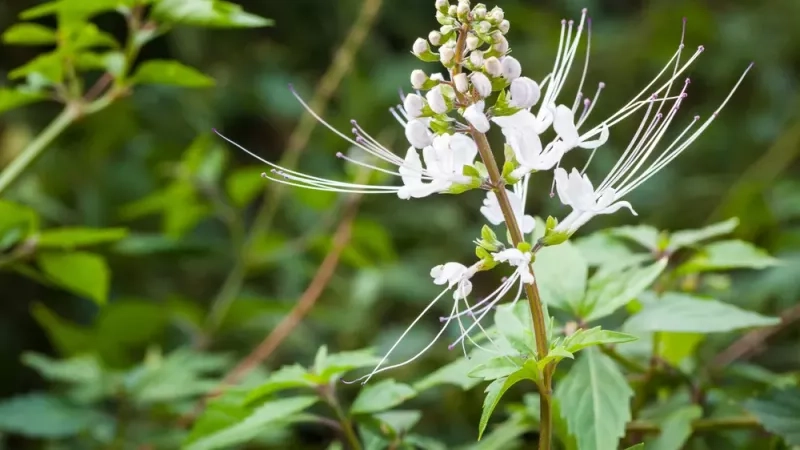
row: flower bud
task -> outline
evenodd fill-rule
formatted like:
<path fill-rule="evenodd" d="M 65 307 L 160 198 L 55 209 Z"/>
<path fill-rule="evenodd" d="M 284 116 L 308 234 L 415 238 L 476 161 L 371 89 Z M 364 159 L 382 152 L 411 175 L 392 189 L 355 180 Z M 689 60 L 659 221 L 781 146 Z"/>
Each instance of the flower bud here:
<path fill-rule="evenodd" d="M 421 149 L 432 144 L 432 134 L 428 128 L 426 122 L 420 119 L 416 119 L 408 122 L 405 127 L 405 135 L 410 144 L 416 148 Z"/>
<path fill-rule="evenodd" d="M 412 48 L 412 52 L 417 56 L 421 56 L 421 55 L 429 50 L 428 44 L 426 40 L 418 37 L 414 43 Z"/>
<path fill-rule="evenodd" d="M 448 15 L 451 16 L 456 16 L 457 14 L 457 6 L 455 5 L 450 5 L 448 9 Z"/>
<path fill-rule="evenodd" d="M 444 81 L 444 77 L 442 73 L 434 73 L 436 74 L 432 74 L 430 77 L 431 80 L 440 81 Z"/>
<path fill-rule="evenodd" d="M 481 4 L 477 4 L 473 10 L 473 17 L 474 17 L 479 20 L 483 20 L 486 16 L 487 12 L 485 5 Z"/>
<path fill-rule="evenodd" d="M 425 105 L 425 100 L 420 95 L 414 94 L 407 94 L 404 100 L 403 106 L 406 113 L 409 119 L 416 119 L 422 115 L 422 110 Z"/>
<path fill-rule="evenodd" d="M 444 46 L 440 48 L 440 60 L 442 64 L 447 66 L 451 63 L 455 56 L 455 52 L 453 48 Z"/>
<path fill-rule="evenodd" d="M 417 69 L 417 70 L 412 71 L 410 81 L 411 79 L 411 84 L 414 89 L 423 89 L 423 86 L 428 79 L 428 76 L 421 70 Z"/>
<path fill-rule="evenodd" d="M 449 7 L 449 1 L 447 0 L 435 0 L 435 5 L 436 9 L 441 11 L 444 10 Z"/>
<path fill-rule="evenodd" d="M 476 130 L 482 133 L 485 133 L 489 131 L 490 127 L 489 121 L 483 111 L 484 109 L 484 101 L 480 101 L 466 108 L 463 116 Z"/>
<path fill-rule="evenodd" d="M 469 57 L 471 63 L 476 67 L 480 67 L 484 64 L 483 52 L 479 50 L 474 50 L 476 51 L 472 51 Z"/>
<path fill-rule="evenodd" d="M 476 28 L 480 33 L 485 34 L 489 33 L 492 27 L 491 23 L 490 23 L 486 21 L 480 21 L 476 26 Z"/>
<path fill-rule="evenodd" d="M 457 28 L 452 25 L 444 25 L 440 28 L 439 32 L 443 35 L 447 35 L 453 32 L 453 31 Z"/>
<path fill-rule="evenodd" d="M 509 44 L 506 38 L 503 35 L 502 39 L 498 40 L 493 46 L 493 49 L 498 52 L 502 54 L 504 54 L 508 51 L 509 47 Z"/>
<path fill-rule="evenodd" d="M 498 24 L 504 20 L 504 12 L 502 8 L 498 7 L 494 7 L 490 13 L 488 15 L 488 19 L 492 22 L 496 24 Z"/>
<path fill-rule="evenodd" d="M 460 18 L 465 18 L 470 11 L 469 3 L 461 2 L 460 1 L 457 7 L 457 16 Z"/>
<path fill-rule="evenodd" d="M 437 46 L 441 45 L 441 41 L 442 35 L 441 33 L 435 30 L 434 30 L 429 33 L 428 38 L 431 44 L 435 46 Z"/>
<path fill-rule="evenodd" d="M 441 86 L 437 86 L 430 90 L 429 90 L 426 96 L 429 105 L 433 112 L 437 114 L 442 114 L 447 112 L 449 108 L 442 92 Z"/>
<path fill-rule="evenodd" d="M 510 23 L 508 20 L 504 20 L 498 25 L 498 29 L 504 34 L 507 34 L 510 28 Z"/>
<path fill-rule="evenodd" d="M 473 72 L 470 77 L 472 84 L 479 96 L 483 98 L 487 97 L 491 95 L 492 89 L 491 81 L 489 80 L 487 76 L 480 72 Z"/>
<path fill-rule="evenodd" d="M 510 81 L 514 81 L 516 79 L 520 77 L 522 68 L 521 69 L 521 65 L 517 59 L 510 56 L 505 56 L 501 62 L 503 77 Z"/>
<path fill-rule="evenodd" d="M 447 15 L 447 11 L 437 11 L 436 16 L 436 21 L 442 25 L 449 25 L 453 23 L 454 19 Z"/>
<path fill-rule="evenodd" d="M 469 86 L 468 82 L 467 75 L 463 73 L 460 73 L 453 78 L 455 86 L 458 92 L 463 93 L 467 92 Z"/>
<path fill-rule="evenodd" d="M 467 49 L 471 51 L 477 49 L 481 42 L 480 38 L 479 38 L 475 35 L 471 34 L 467 36 L 466 41 L 466 45 Z"/>
<path fill-rule="evenodd" d="M 510 88 L 511 97 L 509 101 L 509 105 L 520 108 L 528 109 L 537 103 L 540 97 L 540 89 L 538 83 L 527 77 L 520 77 L 512 81 Z"/>
<path fill-rule="evenodd" d="M 484 68 L 488 74 L 494 77 L 498 77 L 502 75 L 502 66 L 500 62 L 496 57 L 493 56 L 484 60 Z"/>

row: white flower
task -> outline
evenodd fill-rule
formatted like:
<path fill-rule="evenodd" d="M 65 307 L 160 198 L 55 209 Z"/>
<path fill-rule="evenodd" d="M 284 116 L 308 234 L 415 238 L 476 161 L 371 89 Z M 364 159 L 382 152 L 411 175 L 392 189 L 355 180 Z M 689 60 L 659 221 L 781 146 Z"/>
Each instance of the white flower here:
<path fill-rule="evenodd" d="M 543 148 L 539 134 L 546 130 L 549 125 L 548 115 L 538 120 L 532 113 L 523 109 L 510 116 L 495 117 L 491 120 L 500 126 L 507 143 L 512 149 L 516 159 L 520 166 L 512 175 L 519 178 L 526 173 L 535 170 L 539 171 L 548 170 L 555 166 L 563 155 L 563 150 L 553 144 Z"/>
<path fill-rule="evenodd" d="M 508 20 L 504 20 L 498 25 L 498 29 L 504 34 L 508 33 L 508 32 L 510 28 L 510 23 Z"/>
<path fill-rule="evenodd" d="M 430 79 L 436 81 L 444 81 L 444 75 L 441 73 L 435 73 L 430 76 Z"/>
<path fill-rule="evenodd" d="M 405 135 L 410 144 L 414 147 L 420 149 L 432 144 L 433 135 L 428 126 L 426 119 L 413 119 L 405 124 Z"/>
<path fill-rule="evenodd" d="M 437 114 L 441 114 L 446 113 L 449 109 L 443 94 L 441 86 L 437 86 L 427 92 L 426 98 L 431 109 Z"/>
<path fill-rule="evenodd" d="M 488 18 L 495 23 L 499 23 L 503 21 L 504 19 L 504 12 L 502 8 L 498 7 L 494 7 L 490 13 L 489 12 Z"/>
<path fill-rule="evenodd" d="M 471 34 L 467 36 L 466 41 L 466 46 L 469 51 L 473 51 L 477 49 L 481 42 L 480 38 L 473 34 Z"/>
<path fill-rule="evenodd" d="M 502 66 L 500 62 L 496 57 L 492 56 L 484 60 L 484 68 L 488 74 L 494 77 L 498 77 L 502 75 L 503 71 L 502 70 Z"/>
<path fill-rule="evenodd" d="M 609 134 L 609 130 L 607 124 L 601 124 L 600 127 L 592 130 L 583 135 L 579 135 L 574 119 L 574 115 L 571 109 L 563 105 L 560 105 L 555 109 L 553 127 L 561 140 L 560 144 L 565 152 L 577 147 L 588 149 L 593 149 L 602 145 L 608 140 Z M 595 139 L 590 139 L 596 137 Z"/>
<path fill-rule="evenodd" d="M 457 92 L 463 93 L 467 92 L 469 88 L 469 84 L 467 74 L 463 73 L 458 73 L 453 79 Z"/>
<path fill-rule="evenodd" d="M 527 77 L 520 77 L 513 80 L 510 87 L 510 95 L 509 103 L 511 106 L 528 110 L 539 101 L 540 95 L 540 89 L 538 84 L 534 81 Z"/>
<path fill-rule="evenodd" d="M 481 100 L 467 107 L 463 114 L 463 116 L 478 132 L 485 133 L 489 131 L 490 127 L 489 121 L 484 113 L 485 102 Z"/>
<path fill-rule="evenodd" d="M 508 249 L 492 254 L 493 259 L 498 262 L 505 262 L 517 268 L 516 273 L 519 274 L 522 283 L 533 284 L 534 280 L 534 276 L 530 268 L 532 256 L 531 252 L 523 252 L 515 248 Z"/>
<path fill-rule="evenodd" d="M 494 50 L 501 54 L 506 54 L 504 53 L 508 52 L 509 46 L 508 40 L 501 34 L 499 40 L 498 38 L 493 46 Z"/>
<path fill-rule="evenodd" d="M 491 81 L 489 80 L 487 76 L 480 72 L 474 72 L 469 76 L 475 89 L 480 97 L 483 98 L 487 97 L 491 95 L 492 89 Z"/>
<path fill-rule="evenodd" d="M 412 52 L 417 56 L 421 56 L 421 55 L 429 50 L 428 44 L 426 40 L 422 38 L 418 38 L 414 43 L 412 48 Z"/>
<path fill-rule="evenodd" d="M 442 46 L 440 49 L 440 62 L 444 65 L 449 65 L 452 61 L 455 56 L 455 51 L 452 47 L 446 46 Z"/>
<path fill-rule="evenodd" d="M 472 139 L 462 134 L 453 135 L 446 134 L 434 137 L 432 144 L 423 148 L 424 169 L 417 152 L 413 147 L 409 149 L 403 164 L 400 168 L 400 173 L 404 186 L 398 190 L 398 197 L 405 199 L 425 197 L 434 193 L 445 191 L 455 184 L 465 184 L 470 182 L 470 178 L 463 175 L 463 169 L 465 165 L 471 165 L 477 155 L 477 146 Z"/>
<path fill-rule="evenodd" d="M 476 67 L 482 67 L 484 62 L 483 52 L 479 50 L 475 50 L 470 53 L 469 57 L 471 64 L 472 64 Z"/>
<path fill-rule="evenodd" d="M 424 71 L 418 69 L 413 71 L 412 71 L 410 79 L 412 87 L 415 89 L 422 89 L 424 84 L 428 80 L 428 76 L 426 75 Z"/>
<path fill-rule="evenodd" d="M 422 111 L 425 105 L 425 99 L 419 95 L 415 94 L 407 94 L 404 99 L 404 109 L 409 119 L 414 119 L 418 118 L 422 115 Z"/>
<path fill-rule="evenodd" d="M 564 205 L 572 207 L 573 211 L 556 227 L 556 231 L 566 232 L 572 234 L 581 226 L 597 215 L 610 214 L 624 207 L 629 209 L 633 215 L 637 215 L 628 201 L 617 201 L 620 197 L 614 188 L 608 188 L 595 190 L 587 175 L 582 175 L 575 169 L 569 174 L 562 168 L 557 168 L 555 172 L 556 189 L 560 200 Z"/>
<path fill-rule="evenodd" d="M 441 43 L 442 34 L 439 32 L 435 30 L 434 30 L 429 33 L 428 38 L 431 44 L 435 46 L 439 46 Z"/>
<path fill-rule="evenodd" d="M 434 284 L 439 285 L 447 284 L 449 288 L 457 287 L 453 294 L 455 300 L 466 298 L 471 293 L 472 289 L 471 277 L 476 273 L 477 266 L 467 267 L 459 263 L 453 262 L 448 262 L 443 265 L 439 265 L 432 268 L 429 275 L 434 279 Z"/>
<path fill-rule="evenodd" d="M 516 193 L 505 190 L 513 211 L 516 221 L 519 225 L 522 233 L 526 234 L 532 232 L 535 227 L 535 221 L 532 216 L 524 214 L 524 209 L 522 199 Z M 505 222 L 504 216 L 495 192 L 489 191 L 483 202 L 483 206 L 480 210 L 486 219 L 495 226 Z"/>
<path fill-rule="evenodd" d="M 501 63 L 502 67 L 503 77 L 510 81 L 513 81 L 520 77 L 522 69 L 520 63 L 517 59 L 510 56 L 505 56 Z"/>

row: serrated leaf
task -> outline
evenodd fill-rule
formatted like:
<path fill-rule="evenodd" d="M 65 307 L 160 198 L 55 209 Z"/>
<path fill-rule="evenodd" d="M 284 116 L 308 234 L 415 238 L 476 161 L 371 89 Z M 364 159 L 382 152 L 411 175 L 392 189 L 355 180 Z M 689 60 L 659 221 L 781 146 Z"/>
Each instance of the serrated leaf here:
<path fill-rule="evenodd" d="M 581 450 L 605 450 L 617 448 L 620 439 L 625 433 L 625 425 L 631 418 L 630 399 L 634 395 L 622 373 L 612 360 L 595 349 L 590 348 L 582 353 L 563 380 L 556 387 L 555 395 L 561 405 L 562 417 L 566 420 L 570 433 L 574 435 Z"/>
<path fill-rule="evenodd" d="M 647 445 L 648 450 L 681 450 L 692 434 L 692 422 L 701 417 L 703 413 L 702 408 L 696 405 L 681 408 L 669 414 L 661 423 L 661 430 L 659 436 Z"/>
<path fill-rule="evenodd" d="M 3 33 L 2 37 L 3 41 L 8 44 L 25 45 L 45 45 L 54 44 L 57 38 L 55 30 L 35 23 L 19 23 L 13 25 Z"/>
<path fill-rule="evenodd" d="M 677 231 L 670 236 L 667 251 L 672 252 L 684 247 L 688 247 L 708 239 L 728 234 L 734 231 L 739 224 L 739 218 L 732 218 L 725 221 L 713 224 L 709 226 L 699 229 Z"/>
<path fill-rule="evenodd" d="M 46 94 L 35 92 L 24 91 L 16 89 L 0 88 L 0 113 L 42 100 L 47 98 Z"/>
<path fill-rule="evenodd" d="M 236 424 L 222 429 L 204 437 L 198 439 L 186 446 L 185 450 L 203 450 L 228 449 L 247 442 L 253 439 L 267 427 L 272 424 L 283 422 L 290 420 L 292 416 L 308 408 L 318 401 L 318 397 L 299 397 L 277 400 L 265 403 L 244 419 Z"/>
<path fill-rule="evenodd" d="M 536 279 L 540 292 L 543 301 L 550 305 L 566 311 L 575 311 L 578 304 L 583 298 L 585 293 L 588 274 L 588 265 L 578 249 L 569 242 L 565 242 L 559 245 L 542 248 L 537 254 L 534 264 Z"/>
<path fill-rule="evenodd" d="M 481 379 L 485 381 L 489 381 L 508 376 L 521 368 L 522 362 L 520 358 L 512 358 L 508 356 L 498 356 L 483 363 L 472 369 L 468 374 L 468 376 Z"/>
<path fill-rule="evenodd" d="M 644 247 L 649 250 L 657 250 L 659 241 L 659 231 L 655 228 L 645 225 L 637 225 L 635 226 L 625 226 L 611 229 L 607 231 L 613 236 L 634 242 Z"/>
<path fill-rule="evenodd" d="M 243 11 L 240 6 L 232 3 L 218 0 L 161 0 L 153 7 L 153 16 L 161 21 L 203 27 L 260 27 L 272 25 L 273 21 Z"/>
<path fill-rule="evenodd" d="M 210 77 L 193 68 L 172 60 L 148 60 L 141 64 L 131 78 L 131 82 L 138 84 L 154 84 L 169 85 L 185 87 L 209 87 L 214 85 L 215 81 Z"/>
<path fill-rule="evenodd" d="M 636 266 L 620 268 L 620 270 L 598 271 L 589 282 L 589 286 L 586 296 L 579 309 L 580 315 L 587 322 L 599 319 L 611 314 L 635 298 L 650 286 L 664 270 L 668 260 L 664 258 L 649 265 L 642 267 Z"/>
<path fill-rule="evenodd" d="M 547 356 L 537 361 L 537 366 L 539 370 L 543 372 L 548 365 L 552 363 L 556 363 L 556 364 L 565 358 L 574 359 L 574 354 L 566 349 L 562 345 L 558 345 L 548 350 Z"/>
<path fill-rule="evenodd" d="M 530 359 L 518 370 L 507 377 L 494 380 L 485 390 L 486 396 L 483 403 L 481 416 L 479 424 L 478 440 L 480 440 L 488 424 L 489 419 L 500 400 L 507 390 L 517 383 L 525 379 L 537 381 L 539 373 L 536 364 L 536 360 Z"/>
<path fill-rule="evenodd" d="M 711 271 L 739 269 L 762 269 L 777 265 L 778 260 L 769 255 L 764 251 L 747 242 L 736 240 L 729 240 L 709 244 L 700 252 L 679 267 L 676 273 L 683 274 Z"/>
<path fill-rule="evenodd" d="M 602 329 L 598 326 L 590 329 L 582 329 L 563 339 L 561 343 L 565 350 L 571 353 L 575 353 L 585 348 L 596 345 L 607 344 L 615 344 L 629 342 L 639 339 L 635 336 L 624 333 Z"/>
<path fill-rule="evenodd" d="M 95 245 L 104 243 L 115 242 L 127 236 L 127 229 L 123 228 L 96 228 L 74 227 L 66 227 L 64 228 L 45 230 L 36 237 L 36 243 L 39 248 L 51 249 L 55 248 L 68 250 L 77 247 Z"/>
<path fill-rule="evenodd" d="M 532 331 L 532 320 L 528 305 L 524 302 L 518 302 L 515 304 L 499 305 L 495 310 L 494 319 L 494 324 L 496 329 L 504 340 L 501 345 L 505 343 L 521 355 L 536 354 L 536 344 L 534 335 Z"/>
<path fill-rule="evenodd" d="M 46 393 L 34 393 L 21 395 L 0 401 L 0 431 L 32 437 L 50 439 L 63 438 L 74 436 L 91 428 L 95 423 L 103 418 L 96 412 L 89 409 L 72 405 L 58 398 Z"/>
<path fill-rule="evenodd" d="M 725 332 L 745 328 L 777 325 L 781 320 L 777 318 L 768 317 L 711 299 L 705 299 L 678 293 L 666 293 L 656 302 L 645 306 L 643 310 L 629 319 L 624 326 L 624 330 L 654 332 L 659 331 L 708 333 Z"/>
<path fill-rule="evenodd" d="M 49 252 L 44 252 L 37 255 L 37 262 L 42 271 L 54 282 L 60 286 L 78 295 L 86 297 L 101 305 L 105 304 L 107 300 L 110 281 L 110 272 L 105 260 L 102 256 L 86 252 L 71 252 L 67 253 Z"/>
<path fill-rule="evenodd" d="M 363 388 L 352 404 L 351 411 L 352 414 L 369 414 L 388 410 L 416 396 L 416 391 L 408 385 L 389 380 L 385 380 L 373 385 L 369 385 Z"/>
<path fill-rule="evenodd" d="M 744 407 L 755 416 L 765 429 L 782 437 L 790 445 L 800 445 L 800 388 L 794 387 L 782 390 L 774 389 L 759 397 L 748 400 L 744 403 Z"/>

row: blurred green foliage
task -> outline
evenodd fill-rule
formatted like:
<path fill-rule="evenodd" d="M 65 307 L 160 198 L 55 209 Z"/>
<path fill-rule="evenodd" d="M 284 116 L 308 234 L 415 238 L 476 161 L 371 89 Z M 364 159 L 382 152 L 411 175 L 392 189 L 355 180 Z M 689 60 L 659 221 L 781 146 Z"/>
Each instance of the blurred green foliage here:
<path fill-rule="evenodd" d="M 539 410 L 530 388 L 511 387 L 490 419 L 481 420 L 483 380 L 466 376 L 482 359 L 465 360 L 441 343 L 419 359 L 362 388 L 337 383 L 348 372 L 372 366 L 438 290 L 427 278 L 432 265 L 475 258 L 470 243 L 481 232 L 478 191 L 405 202 L 390 197 L 364 197 L 337 271 L 314 308 L 265 364 L 233 389 L 210 401 L 189 430 L 174 425 L 292 309 L 327 253 L 344 203 L 331 194 L 289 189 L 277 193 L 258 175 L 267 168 L 210 133 L 216 127 L 265 159 L 280 160 L 303 110 L 286 87 L 288 82 L 309 99 L 360 12 L 362 1 L 225 2 L 208 0 L 142 2 L 164 32 L 148 35 L 131 68 L 125 62 L 126 20 L 113 9 L 135 1 L 63 0 L 45 3 L 0 1 L 0 29 L 5 30 L 0 67 L 9 83 L 0 90 L 0 167 L 7 167 L 59 113 L 49 87 L 72 76 L 62 71 L 65 57 L 86 75 L 75 79 L 75 89 L 87 89 L 107 71 L 134 89 L 66 129 L 0 199 L 0 429 L 7 448 L 227 448 L 250 439 L 254 448 L 326 448 L 340 433 L 318 417 L 349 407 L 367 449 L 398 441 L 419 448 L 530 448 Z M 800 297 L 800 47 L 800 1 L 775 0 L 766 5 L 750 1 L 533 2 L 503 0 L 515 56 L 538 77 L 551 67 L 561 19 L 589 7 L 593 20 L 589 81 L 608 85 L 595 111 L 606 116 L 652 78 L 679 43 L 682 17 L 687 17 L 687 47 L 703 44 L 707 50 L 691 71 L 691 93 L 681 108 L 705 116 L 713 112 L 749 61 L 757 66 L 711 128 L 680 158 L 629 197 L 647 226 L 623 227 L 592 234 L 593 230 L 635 222 L 625 214 L 597 218 L 581 234 L 585 237 L 536 262 L 560 329 L 575 321 L 593 321 L 645 337 L 619 347 L 622 358 L 648 362 L 652 332 L 661 338 L 661 357 L 681 372 L 664 374 L 657 392 L 644 392 L 648 404 L 633 405 L 636 419 L 628 429 L 629 438 L 648 436 L 646 448 L 681 449 L 696 418 L 718 419 L 747 410 L 768 430 L 798 446 L 800 343 L 797 328 L 789 326 L 724 371 L 705 371 L 704 366 L 742 334 L 734 330 L 775 323 L 769 318 L 796 306 Z M 326 118 L 343 130 L 352 118 L 398 150 L 406 145 L 387 108 L 398 102 L 397 88 L 408 89 L 408 73 L 421 65 L 409 52 L 410 44 L 433 27 L 431 0 L 384 1 L 377 20 L 332 97 Z M 596 349 L 583 351 L 556 388 L 561 402 L 601 401 L 633 396 L 623 376 L 633 371 Z M 335 153 L 348 151 L 347 144 L 320 127 L 302 149 L 300 168 L 320 176 L 341 177 L 343 169 Z M 695 433 L 686 448 L 790 448 L 780 440 L 751 430 Z M 612 428 L 626 419 L 624 412 L 557 422 L 556 436 L 569 448 L 574 431 L 594 422 Z M 591 170 L 602 174 L 612 166 L 636 124 L 617 126 Z M 431 319 L 413 330 L 393 357 L 410 358 L 438 332 L 438 321 Z M 528 211 L 542 217 L 563 212 L 547 194 L 550 178 L 535 180 Z M 245 232 L 262 206 L 276 204 L 270 224 L 240 254 Z M 490 292 L 498 282 L 496 273 L 476 280 L 475 292 Z M 243 282 L 234 292 L 220 291 L 238 266 Z M 700 233 L 658 231 L 695 229 L 733 217 L 740 219 Z M 653 301 L 652 283 L 673 300 L 669 305 Z M 585 282 L 558 285 L 564 270 Z M 478 422 L 488 423 L 486 435 L 475 445 Z M 675 254 L 668 268 L 655 260 L 664 253 Z M 630 267 L 612 267 L 615 260 L 636 261 Z M 581 350 L 558 339 L 565 353 Z M 599 367 L 589 380 L 583 365 Z M 653 422 L 666 432 L 653 439 Z M 375 352 L 341 353 L 372 346 Z M 71 36 L 51 31 L 59 23 Z M 290 388 L 296 397 L 274 396 Z M 221 309 L 219 298 L 232 299 Z"/>

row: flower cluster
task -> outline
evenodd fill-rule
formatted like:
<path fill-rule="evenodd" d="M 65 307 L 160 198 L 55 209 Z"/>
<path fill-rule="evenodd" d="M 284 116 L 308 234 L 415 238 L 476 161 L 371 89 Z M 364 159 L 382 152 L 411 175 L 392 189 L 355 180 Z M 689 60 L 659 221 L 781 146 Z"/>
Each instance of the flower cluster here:
<path fill-rule="evenodd" d="M 435 194 L 457 194 L 474 188 L 488 191 L 480 211 L 492 226 L 504 224 L 508 231 L 508 243 L 501 242 L 489 226 L 485 227 L 475 249 L 480 261 L 468 267 L 454 261 L 432 268 L 433 283 L 447 287 L 422 311 L 381 362 L 364 380 L 379 372 L 411 362 L 435 343 L 452 321 L 457 322 L 462 333 L 452 345 L 472 341 L 470 332 L 481 328 L 481 320 L 502 298 L 518 299 L 524 287 L 535 282 L 531 264 L 539 247 L 563 242 L 596 215 L 609 214 L 625 208 L 635 215 L 632 205 L 622 199 L 676 158 L 712 123 L 744 77 L 748 68 L 716 111 L 702 122 L 697 115 L 669 143 L 661 143 L 687 95 L 690 79 L 681 80 L 682 74 L 705 51 L 701 45 L 683 62 L 683 34 L 675 52 L 654 79 L 612 115 L 587 125 L 605 84 L 598 83 L 591 97 L 583 94 L 589 60 L 591 21 L 584 9 L 578 21 L 563 20 L 553 68 L 538 81 L 523 75 L 520 62 L 511 55 L 506 35 L 511 27 L 502 9 L 460 0 L 455 5 L 446 0 L 436 0 L 436 19 L 441 26 L 413 43 L 412 53 L 423 62 L 438 62 L 444 69 L 443 73 L 414 70 L 409 78 L 414 92 L 402 96 L 402 103 L 389 110 L 404 129 L 409 146 L 403 157 L 391 151 L 352 121 L 351 135 L 338 131 L 320 117 L 295 93 L 300 103 L 326 127 L 369 156 L 372 160 L 336 154 L 347 162 L 399 177 L 402 185 L 372 185 L 330 180 L 281 167 L 260 158 L 273 169 L 263 177 L 281 183 L 312 189 L 352 193 L 394 193 L 401 199 L 420 198 Z M 524 213 L 530 176 L 552 170 L 559 201 L 573 210 L 560 222 L 550 217 L 544 236 L 538 243 L 528 243 L 526 236 L 534 230 L 534 218 Z M 442 318 L 442 330 L 424 350 L 403 363 L 380 367 L 402 338 L 452 289 L 454 300 L 450 315 Z M 635 114 L 641 117 L 639 125 L 614 167 L 596 188 L 585 172 L 595 152 L 607 142 L 614 126 Z M 478 272 L 492 269 L 500 264 L 515 268 L 495 291 L 471 305 L 468 300 L 472 290 L 471 278 Z M 485 133 L 496 126 L 504 137 L 505 161 L 499 170 Z M 585 48 L 577 92 L 565 96 L 563 90 L 581 49 Z M 589 150 L 583 169 L 560 167 L 563 156 L 574 149 Z"/>

